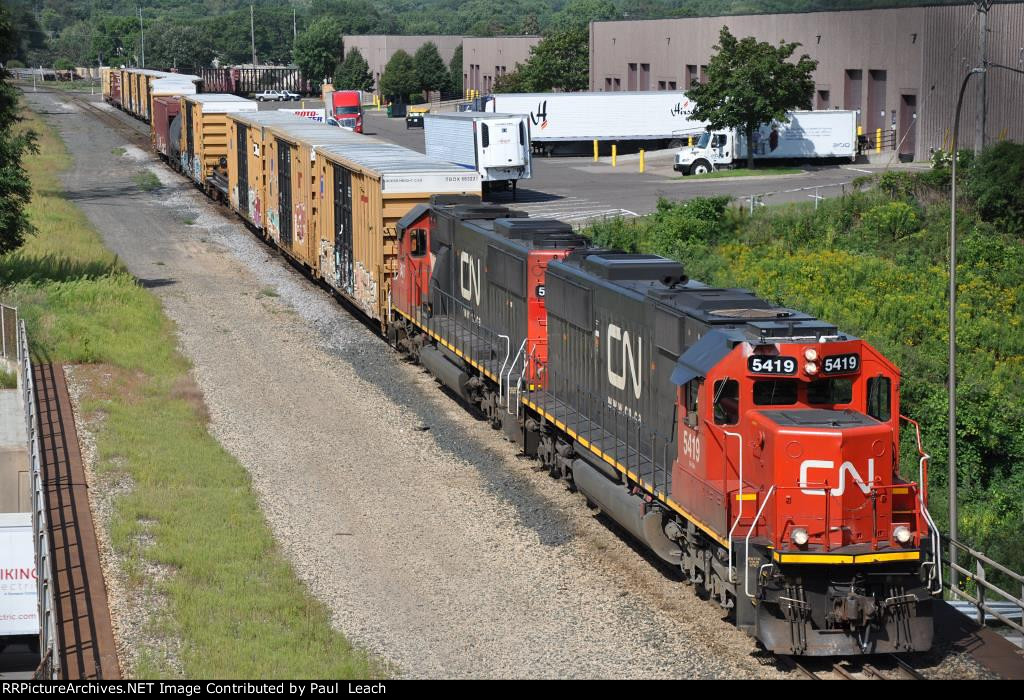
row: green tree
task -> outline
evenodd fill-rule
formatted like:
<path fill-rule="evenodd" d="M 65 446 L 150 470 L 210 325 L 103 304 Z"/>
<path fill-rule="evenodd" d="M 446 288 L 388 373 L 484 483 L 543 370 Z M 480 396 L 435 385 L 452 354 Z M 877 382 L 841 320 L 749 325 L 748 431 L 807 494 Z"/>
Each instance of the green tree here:
<path fill-rule="evenodd" d="M 453 91 L 459 94 L 464 93 L 463 76 L 463 45 L 459 44 L 455 50 L 449 65 L 450 86 Z"/>
<path fill-rule="evenodd" d="M 132 57 L 136 55 L 139 38 L 137 20 L 129 17 L 106 15 L 97 19 L 93 24 L 93 32 L 91 42 L 91 54 L 108 65 L 114 66 L 133 62 Z"/>
<path fill-rule="evenodd" d="M 23 157 L 28 153 L 36 152 L 36 138 L 33 132 L 16 128 L 19 121 L 18 92 L 8 82 L 9 74 L 0 68 L 0 254 L 5 254 L 19 247 L 33 230 L 25 211 L 31 197 L 31 185 L 23 166 Z M 9 15 L 4 7 L 0 7 L 0 37 L 6 38 L 17 36 L 10 28 Z"/>
<path fill-rule="evenodd" d="M 335 67 L 343 58 L 342 29 L 335 20 L 326 17 L 314 21 L 295 41 L 294 59 L 307 79 L 317 84 L 330 75 Z"/>
<path fill-rule="evenodd" d="M 212 41 L 206 27 L 174 23 L 156 25 L 151 34 L 147 33 L 147 63 L 164 68 L 195 68 L 208 66 L 214 58 L 215 53 Z"/>
<path fill-rule="evenodd" d="M 748 37 L 738 40 L 723 25 L 715 54 L 709 61 L 705 82 L 696 82 L 685 94 L 695 103 L 692 118 L 699 121 L 708 121 L 711 129 L 732 128 L 743 129 L 748 144 L 753 144 L 753 132 L 762 124 L 774 121 L 787 122 L 786 113 L 794 109 L 810 109 L 814 86 L 812 75 L 817 66 L 817 61 L 804 54 L 794 63 L 788 62 L 799 44 L 782 42 L 777 46 Z M 753 148 L 748 148 L 747 167 L 753 167 Z"/>
<path fill-rule="evenodd" d="M 351 48 L 347 53 L 343 62 L 336 67 L 333 84 L 336 89 L 344 89 L 369 91 L 373 89 L 373 77 L 367 61 L 357 48 Z"/>
<path fill-rule="evenodd" d="M 425 91 L 443 91 L 450 83 L 450 74 L 441 57 L 436 45 L 432 42 L 427 42 L 418 49 L 413 57 L 419 89 Z"/>
<path fill-rule="evenodd" d="M 413 58 L 403 50 L 397 50 L 389 61 L 380 79 L 380 92 L 389 99 L 398 99 L 407 103 L 410 94 L 419 90 L 419 81 Z"/>
<path fill-rule="evenodd" d="M 493 93 L 520 93 L 535 92 L 534 88 L 527 73 L 520 64 L 516 64 L 515 69 L 497 77 L 494 82 L 493 89 Z"/>
<path fill-rule="evenodd" d="M 58 57 L 70 61 L 74 66 L 95 65 L 98 57 L 92 53 L 92 44 L 93 30 L 91 25 L 85 21 L 78 21 L 65 28 L 53 43 L 53 47 Z"/>
<path fill-rule="evenodd" d="M 563 27 L 580 27 L 589 28 L 589 22 L 596 21 L 619 19 L 620 15 L 614 3 L 610 0 L 571 0 L 556 17 L 556 26 Z"/>
<path fill-rule="evenodd" d="M 557 89 L 563 91 L 577 91 L 586 90 L 589 84 L 589 28 L 585 25 L 577 25 L 548 34 L 538 44 L 531 48 L 531 55 L 526 64 L 519 70 L 525 74 L 521 77 L 531 86 L 530 91 L 548 91 Z"/>

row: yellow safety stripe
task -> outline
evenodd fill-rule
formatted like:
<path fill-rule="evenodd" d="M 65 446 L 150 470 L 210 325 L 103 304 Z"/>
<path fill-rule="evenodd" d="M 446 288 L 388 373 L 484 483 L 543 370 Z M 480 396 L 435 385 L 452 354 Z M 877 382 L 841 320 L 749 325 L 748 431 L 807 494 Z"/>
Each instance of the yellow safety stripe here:
<path fill-rule="evenodd" d="M 775 551 L 772 557 L 779 563 L 833 564 L 850 564 L 881 563 L 895 561 L 912 561 L 920 559 L 920 552 L 916 551 L 909 552 L 877 553 L 854 555 L 822 554 L 785 554 Z"/>
<path fill-rule="evenodd" d="M 895 495 L 906 495 L 909 493 L 909 489 L 906 487 L 899 488 L 893 488 L 891 492 Z"/>

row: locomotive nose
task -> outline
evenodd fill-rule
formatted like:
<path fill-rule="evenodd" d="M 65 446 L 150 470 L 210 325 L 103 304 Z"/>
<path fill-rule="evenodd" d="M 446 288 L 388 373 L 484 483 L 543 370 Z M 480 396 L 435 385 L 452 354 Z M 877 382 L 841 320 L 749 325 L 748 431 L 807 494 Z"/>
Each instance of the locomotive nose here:
<path fill-rule="evenodd" d="M 889 427 L 854 411 L 797 409 L 759 412 L 765 438 L 764 459 L 771 459 L 778 491 L 776 538 L 781 548 L 807 551 L 838 548 L 854 543 L 889 541 L 892 522 L 892 494 L 893 436 Z"/>

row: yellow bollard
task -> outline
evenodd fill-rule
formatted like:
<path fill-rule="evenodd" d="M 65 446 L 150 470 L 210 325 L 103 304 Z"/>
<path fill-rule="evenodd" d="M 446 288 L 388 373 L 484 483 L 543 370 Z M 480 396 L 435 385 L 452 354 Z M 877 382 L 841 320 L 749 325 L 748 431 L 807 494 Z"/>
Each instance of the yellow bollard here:
<path fill-rule="evenodd" d="M 617 163 L 617 144 L 612 144 L 611 151 L 611 163 L 612 167 L 616 167 Z"/>
<path fill-rule="evenodd" d="M 858 124 L 857 129 L 857 133 L 858 137 L 863 135 L 863 126 Z"/>
<path fill-rule="evenodd" d="M 593 159 L 596 163 L 599 159 L 599 143 L 597 139 L 593 139 Z"/>
<path fill-rule="evenodd" d="M 876 131 L 876 146 L 875 150 L 876 154 L 881 153 L 882 133 L 882 129 L 878 128 Z"/>
<path fill-rule="evenodd" d="M 302 100 L 300 102 L 300 109 L 305 109 L 305 102 L 306 101 Z"/>
<path fill-rule="evenodd" d="M 645 150 L 640 148 L 639 155 L 639 172 L 644 174 L 645 170 Z"/>
<path fill-rule="evenodd" d="M 689 136 L 688 139 L 688 147 L 692 147 L 694 138 L 693 136 Z"/>

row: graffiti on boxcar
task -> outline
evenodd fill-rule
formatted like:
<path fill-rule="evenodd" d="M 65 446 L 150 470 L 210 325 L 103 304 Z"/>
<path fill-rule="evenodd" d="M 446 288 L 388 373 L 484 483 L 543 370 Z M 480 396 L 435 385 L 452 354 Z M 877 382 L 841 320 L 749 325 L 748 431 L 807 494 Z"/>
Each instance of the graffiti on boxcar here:
<path fill-rule="evenodd" d="M 250 207 L 249 211 L 250 219 L 256 227 L 262 227 L 262 220 L 261 203 L 257 191 L 251 188 L 248 192 Z"/>
<path fill-rule="evenodd" d="M 360 262 L 355 264 L 354 276 L 355 280 L 354 293 L 356 300 L 366 313 L 372 317 L 376 317 L 377 283 L 372 273 Z"/>
<path fill-rule="evenodd" d="M 296 205 L 293 217 L 293 223 L 296 237 L 299 243 L 303 243 L 305 239 L 306 229 L 305 203 L 300 203 Z"/>
<path fill-rule="evenodd" d="M 280 238 L 279 229 L 279 224 L 278 211 L 275 209 L 268 209 L 266 213 L 267 219 L 267 230 L 276 241 Z"/>

